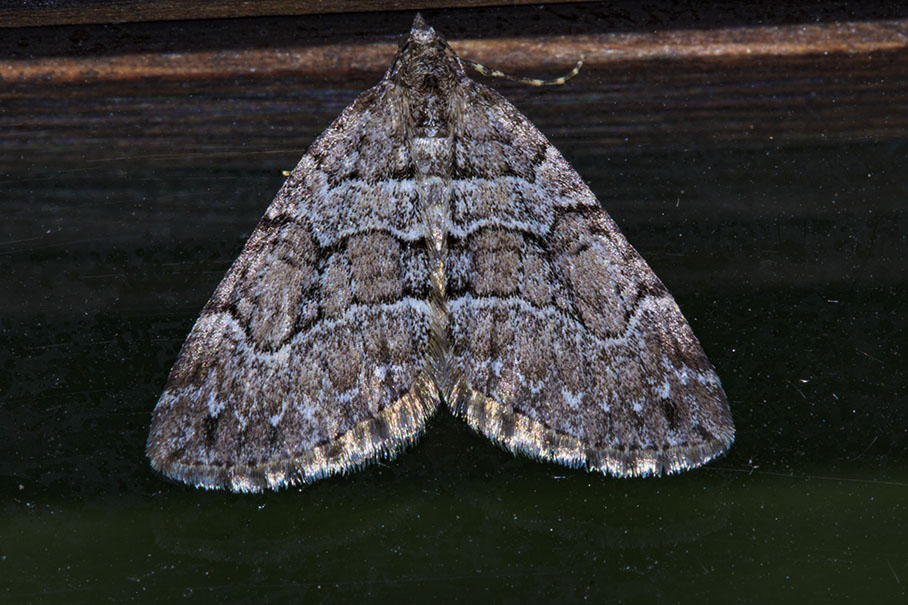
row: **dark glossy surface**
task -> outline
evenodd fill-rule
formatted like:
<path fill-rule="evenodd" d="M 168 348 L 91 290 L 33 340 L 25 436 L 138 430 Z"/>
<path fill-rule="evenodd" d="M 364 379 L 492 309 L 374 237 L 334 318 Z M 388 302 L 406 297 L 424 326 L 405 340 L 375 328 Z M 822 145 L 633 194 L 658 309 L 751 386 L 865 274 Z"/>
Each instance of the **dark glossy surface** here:
<path fill-rule="evenodd" d="M 550 91 L 499 86 L 559 146 L 677 299 L 723 380 L 737 425 L 737 440 L 728 455 L 700 470 L 661 479 L 617 480 L 510 456 L 441 411 L 419 443 L 396 459 L 304 488 L 251 497 L 196 491 L 155 476 L 142 455 L 151 411 L 187 331 L 283 180 L 311 140 L 362 87 L 324 91 L 299 89 L 292 80 L 194 84 L 182 92 L 149 83 L 20 100 L 7 108 L 0 159 L 0 276 L 0 599 L 12 602 L 187 597 L 235 601 L 257 599 L 430 597 L 532 602 L 545 599 L 629 602 L 835 602 L 863 598 L 900 603 L 908 583 L 908 405 L 906 302 L 908 298 L 908 148 L 904 103 L 874 96 L 857 127 L 830 122 L 828 139 L 806 92 L 773 101 L 783 114 L 747 114 L 762 136 L 712 139 L 664 117 L 690 97 L 667 96 L 663 108 L 634 99 L 657 99 L 674 85 L 664 76 L 616 88 L 592 72 L 573 89 Z M 635 110 L 635 122 L 614 117 Z"/>

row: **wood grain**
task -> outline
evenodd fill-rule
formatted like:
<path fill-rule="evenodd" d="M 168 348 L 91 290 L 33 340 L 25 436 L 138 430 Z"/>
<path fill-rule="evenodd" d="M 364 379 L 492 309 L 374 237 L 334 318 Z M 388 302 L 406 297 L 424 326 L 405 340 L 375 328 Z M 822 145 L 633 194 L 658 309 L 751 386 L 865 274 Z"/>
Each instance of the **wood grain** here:
<path fill-rule="evenodd" d="M 367 0 L 320 0 L 316 2 L 289 2 L 278 0 L 262 0 L 255 2 L 231 2 L 227 0 L 188 3 L 180 0 L 160 0 L 152 2 L 137 0 L 66 0 L 52 3 L 23 3 L 18 6 L 0 6 L 0 28 L 87 24 L 125 23 L 161 21 L 178 21 L 194 19 L 216 19 L 361 12 L 374 11 L 413 11 L 426 9 L 463 8 L 503 5 L 500 0 L 436 0 L 429 2 L 398 0 L 371 2 Z M 507 4 L 514 6 L 537 3 L 533 0 L 508 0 Z M 553 0 L 549 4 L 585 2 L 590 0 Z"/>

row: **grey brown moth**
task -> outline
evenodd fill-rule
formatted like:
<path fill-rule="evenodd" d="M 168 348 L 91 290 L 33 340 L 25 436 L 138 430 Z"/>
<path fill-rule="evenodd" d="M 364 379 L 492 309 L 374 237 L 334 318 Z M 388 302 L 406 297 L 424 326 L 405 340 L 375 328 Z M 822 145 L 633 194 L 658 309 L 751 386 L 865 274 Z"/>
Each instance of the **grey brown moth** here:
<path fill-rule="evenodd" d="M 147 449 L 152 466 L 168 476 L 199 487 L 249 492 L 316 480 L 394 453 L 421 433 L 427 420 L 442 403 L 476 430 L 512 451 L 622 477 L 672 473 L 701 465 L 729 448 L 735 434 L 728 403 L 717 375 L 669 292 L 623 235 L 576 172 L 526 117 L 495 91 L 466 77 L 463 64 L 445 40 L 418 16 L 385 75 L 376 86 L 362 93 L 314 142 L 289 177 L 192 328 L 154 411 Z"/>

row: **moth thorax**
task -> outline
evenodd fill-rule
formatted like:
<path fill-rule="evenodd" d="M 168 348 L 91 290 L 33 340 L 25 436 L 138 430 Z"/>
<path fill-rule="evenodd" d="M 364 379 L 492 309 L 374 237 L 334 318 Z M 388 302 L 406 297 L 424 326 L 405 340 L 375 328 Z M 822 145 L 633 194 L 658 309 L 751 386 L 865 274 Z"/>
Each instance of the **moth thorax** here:
<path fill-rule="evenodd" d="M 413 137 L 410 146 L 410 150 L 415 170 L 417 175 L 450 177 L 453 166 L 453 143 L 448 137 Z"/>

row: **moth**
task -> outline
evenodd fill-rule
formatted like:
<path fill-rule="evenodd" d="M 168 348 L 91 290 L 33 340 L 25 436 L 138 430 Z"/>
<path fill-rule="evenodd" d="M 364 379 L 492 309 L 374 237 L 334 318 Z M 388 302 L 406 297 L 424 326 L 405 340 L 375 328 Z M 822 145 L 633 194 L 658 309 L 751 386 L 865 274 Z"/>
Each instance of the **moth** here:
<path fill-rule="evenodd" d="M 146 451 L 153 467 L 167 476 L 198 487 L 251 492 L 314 481 L 396 453 L 419 436 L 427 421 L 442 404 L 476 430 L 512 452 L 621 477 L 672 473 L 701 465 L 726 450 L 735 438 L 732 417 L 719 378 L 670 293 L 625 238 L 577 173 L 526 117 L 495 91 L 467 77 L 463 62 L 443 38 L 418 15 L 381 82 L 361 94 L 314 142 L 290 175 L 192 328 L 154 410 Z"/>

